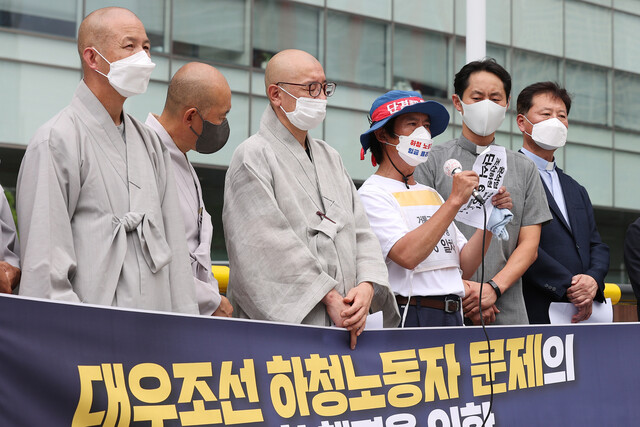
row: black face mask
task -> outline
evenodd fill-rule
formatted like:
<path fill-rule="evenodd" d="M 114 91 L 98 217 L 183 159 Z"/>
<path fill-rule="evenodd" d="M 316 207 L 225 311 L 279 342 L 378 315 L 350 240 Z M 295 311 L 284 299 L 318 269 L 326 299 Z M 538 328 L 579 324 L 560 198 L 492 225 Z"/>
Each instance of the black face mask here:
<path fill-rule="evenodd" d="M 227 118 L 221 124 L 217 125 L 205 120 L 204 119 L 197 108 L 195 108 L 203 123 L 202 133 L 198 134 L 191 125 L 190 128 L 194 134 L 198 137 L 196 141 L 196 151 L 203 154 L 209 154 L 214 153 L 223 148 L 229 138 L 230 130 Z"/>

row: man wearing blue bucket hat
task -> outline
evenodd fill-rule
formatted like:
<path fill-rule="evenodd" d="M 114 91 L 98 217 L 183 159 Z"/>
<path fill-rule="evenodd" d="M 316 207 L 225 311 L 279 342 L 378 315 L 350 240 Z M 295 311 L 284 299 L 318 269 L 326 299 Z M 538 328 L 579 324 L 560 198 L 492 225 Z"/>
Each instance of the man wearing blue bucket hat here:
<path fill-rule="evenodd" d="M 445 131 L 449 121 L 449 114 L 443 105 L 433 101 L 425 101 L 418 92 L 393 90 L 374 100 L 370 113 L 372 126 L 361 135 L 362 159 L 367 150 L 371 150 L 373 163 L 379 165 L 376 173 L 366 180 L 359 191 L 372 229 L 379 239 L 389 272 L 389 280 L 403 318 L 402 325 L 410 327 L 463 325 L 461 298 L 465 295 L 465 280 L 473 274 L 481 261 L 482 231 L 478 230 L 468 241 L 453 223 L 456 214 L 478 185 L 478 173 L 466 171 L 453 175 L 453 191 L 446 201 L 432 188 L 416 183 L 413 173 L 417 166 L 426 160 L 432 144 L 431 139 Z M 492 234 L 488 231 L 486 245 L 488 249 Z"/>

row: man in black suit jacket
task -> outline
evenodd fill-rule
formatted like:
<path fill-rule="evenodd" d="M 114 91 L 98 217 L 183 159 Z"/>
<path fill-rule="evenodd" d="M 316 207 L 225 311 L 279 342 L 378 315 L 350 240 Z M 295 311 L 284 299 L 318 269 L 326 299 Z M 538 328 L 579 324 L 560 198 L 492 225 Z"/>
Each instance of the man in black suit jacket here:
<path fill-rule="evenodd" d="M 523 276 L 523 291 L 530 323 L 550 323 L 548 311 L 551 302 L 572 302 L 578 310 L 571 320 L 575 323 L 588 319 L 591 315 L 593 300 L 604 301 L 604 279 L 609 269 L 609 248 L 602 241 L 596 227 L 592 205 L 586 189 L 555 165 L 554 152 L 565 144 L 568 126 L 568 116 L 571 105 L 571 98 L 565 89 L 552 82 L 541 82 L 530 85 L 521 92 L 517 101 L 517 121 L 519 129 L 523 132 L 523 147 L 521 151 L 537 165 L 553 218 L 542 230 L 537 259 Z"/>

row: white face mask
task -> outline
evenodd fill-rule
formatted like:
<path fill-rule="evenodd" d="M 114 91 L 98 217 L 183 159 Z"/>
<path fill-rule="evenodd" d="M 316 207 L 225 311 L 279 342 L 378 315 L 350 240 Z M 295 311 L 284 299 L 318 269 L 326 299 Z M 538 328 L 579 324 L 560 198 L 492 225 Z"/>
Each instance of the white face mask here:
<path fill-rule="evenodd" d="M 126 98 L 135 95 L 144 93 L 147 88 L 151 74 L 156 65 L 152 62 L 147 54 L 144 50 L 132 55 L 117 61 L 110 62 L 99 52 L 95 48 L 91 48 L 99 55 L 110 65 L 110 69 L 107 75 L 97 70 L 94 71 L 108 78 L 110 84 L 119 94 Z"/>
<path fill-rule="evenodd" d="M 423 125 L 415 129 L 409 136 L 402 135 L 398 136 L 399 140 L 398 144 L 395 146 L 401 158 L 409 165 L 414 167 L 419 165 L 427 160 L 428 154 L 431 148 L 432 144 L 431 136 L 429 132 Z"/>
<path fill-rule="evenodd" d="M 283 88 L 280 87 L 283 91 L 296 100 L 296 106 L 293 112 L 286 112 L 280 105 L 280 107 L 290 121 L 292 125 L 301 130 L 307 131 L 316 127 L 325 119 L 327 102 L 326 99 L 303 97 L 295 97 Z"/>
<path fill-rule="evenodd" d="M 566 143 L 568 131 L 567 127 L 557 118 L 552 118 L 544 120 L 534 124 L 525 116 L 523 116 L 526 120 L 533 125 L 532 131 L 531 135 L 524 131 L 525 134 L 529 135 L 540 148 L 547 150 L 554 150 L 563 147 Z"/>
<path fill-rule="evenodd" d="M 504 120 L 507 108 L 500 105 L 490 100 L 486 99 L 482 101 L 470 104 L 466 104 L 459 100 L 463 108 L 462 118 L 467 127 L 475 134 L 481 136 L 487 136 L 493 134 L 500 126 Z"/>

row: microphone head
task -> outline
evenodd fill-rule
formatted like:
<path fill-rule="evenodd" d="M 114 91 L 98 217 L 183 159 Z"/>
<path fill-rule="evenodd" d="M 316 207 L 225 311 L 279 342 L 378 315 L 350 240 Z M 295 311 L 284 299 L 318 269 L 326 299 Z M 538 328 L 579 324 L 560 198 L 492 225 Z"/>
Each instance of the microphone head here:
<path fill-rule="evenodd" d="M 450 159 L 445 162 L 443 166 L 444 172 L 447 176 L 452 177 L 454 173 L 456 173 L 462 170 L 462 167 L 460 162 L 456 159 Z"/>

